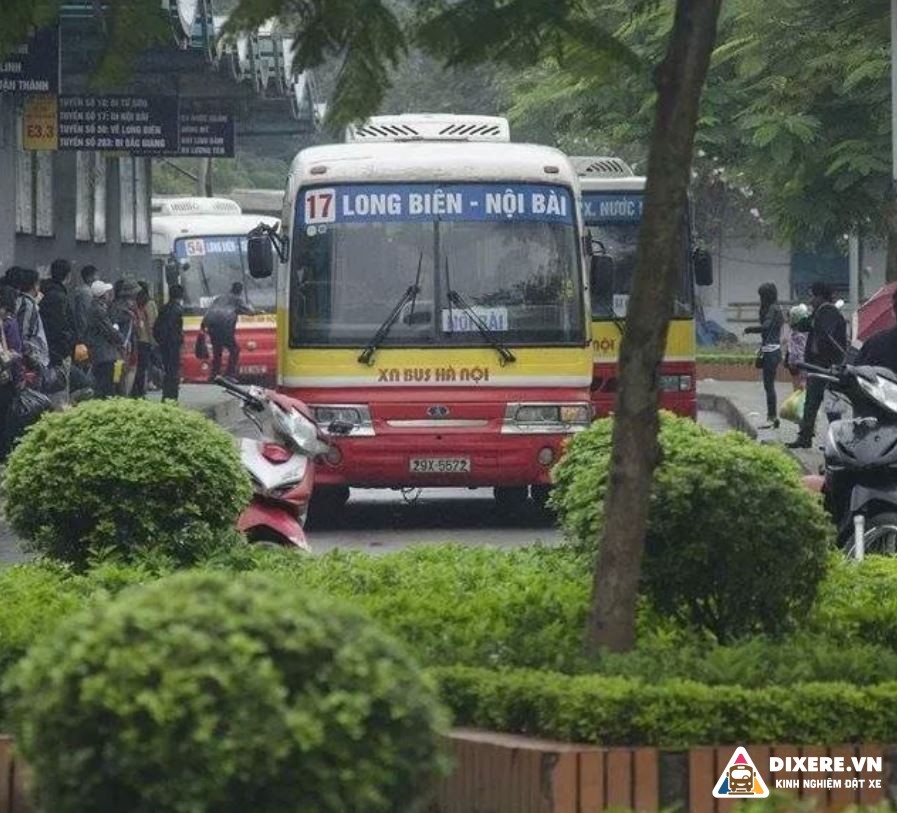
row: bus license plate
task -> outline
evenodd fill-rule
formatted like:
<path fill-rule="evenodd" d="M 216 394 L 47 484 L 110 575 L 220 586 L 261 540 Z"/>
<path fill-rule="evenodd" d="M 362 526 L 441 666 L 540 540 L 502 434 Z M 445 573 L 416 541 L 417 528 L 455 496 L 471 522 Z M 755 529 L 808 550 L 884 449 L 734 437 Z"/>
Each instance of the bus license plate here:
<path fill-rule="evenodd" d="M 413 474 L 457 474 L 470 473 L 471 469 L 471 463 L 469 458 L 410 458 L 409 471 Z"/>

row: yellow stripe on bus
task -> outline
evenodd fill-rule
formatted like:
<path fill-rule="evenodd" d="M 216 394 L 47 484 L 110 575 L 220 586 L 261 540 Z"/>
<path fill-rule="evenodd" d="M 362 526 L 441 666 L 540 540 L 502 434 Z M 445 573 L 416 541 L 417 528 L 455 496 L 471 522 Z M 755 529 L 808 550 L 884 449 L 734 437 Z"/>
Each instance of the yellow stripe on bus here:
<path fill-rule="evenodd" d="M 689 319 L 672 320 L 669 327 L 664 357 L 669 359 L 684 361 L 694 360 L 696 351 L 695 322 Z M 592 342 L 595 362 L 607 362 L 618 360 L 620 350 L 621 334 L 616 324 L 606 321 L 592 321 Z"/>

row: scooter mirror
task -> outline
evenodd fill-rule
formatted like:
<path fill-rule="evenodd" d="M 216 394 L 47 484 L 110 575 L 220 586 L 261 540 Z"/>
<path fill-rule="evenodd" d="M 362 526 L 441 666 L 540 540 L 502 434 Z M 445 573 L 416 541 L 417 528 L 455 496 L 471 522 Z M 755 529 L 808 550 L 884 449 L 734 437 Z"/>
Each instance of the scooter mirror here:
<path fill-rule="evenodd" d="M 342 421 L 332 421 L 329 425 L 327 430 L 328 434 L 334 435 L 345 436 L 351 434 L 354 428 L 354 424 Z"/>

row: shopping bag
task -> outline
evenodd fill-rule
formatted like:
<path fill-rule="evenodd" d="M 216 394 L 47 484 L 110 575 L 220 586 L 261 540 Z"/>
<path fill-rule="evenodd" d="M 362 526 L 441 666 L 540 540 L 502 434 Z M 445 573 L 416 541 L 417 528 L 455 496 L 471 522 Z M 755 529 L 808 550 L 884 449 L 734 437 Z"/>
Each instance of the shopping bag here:
<path fill-rule="evenodd" d="M 782 404 L 779 413 L 780 418 L 784 420 L 796 423 L 800 423 L 803 418 L 806 391 L 802 389 L 794 391 L 791 395 L 790 394 Z"/>
<path fill-rule="evenodd" d="M 200 360 L 205 360 L 209 358 L 209 351 L 207 345 L 205 333 L 200 332 L 197 336 L 195 344 L 195 357 Z"/>
<path fill-rule="evenodd" d="M 24 429 L 34 423 L 46 412 L 52 408 L 52 403 L 46 395 L 34 389 L 24 387 L 16 393 L 11 402 L 7 416 L 11 437 L 18 437 Z"/>

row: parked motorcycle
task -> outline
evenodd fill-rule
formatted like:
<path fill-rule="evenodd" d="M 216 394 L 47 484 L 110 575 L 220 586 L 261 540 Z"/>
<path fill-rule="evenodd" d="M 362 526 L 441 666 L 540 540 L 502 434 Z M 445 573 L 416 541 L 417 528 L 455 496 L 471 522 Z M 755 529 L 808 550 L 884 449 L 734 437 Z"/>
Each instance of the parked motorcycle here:
<path fill-rule="evenodd" d="M 849 557 L 862 558 L 865 553 L 897 555 L 897 375 L 885 368 L 845 365 L 826 369 L 803 363 L 799 366 L 812 376 L 826 381 L 831 389 L 847 398 L 853 408 L 853 418 L 833 421 L 829 426 L 824 448 L 824 477 L 822 487 L 826 507 L 837 525 L 839 542 Z"/>
<path fill-rule="evenodd" d="M 243 401 L 242 411 L 259 430 L 260 438 L 238 438 L 241 462 L 252 479 L 254 493 L 252 501 L 239 518 L 237 527 L 253 542 L 290 547 L 311 551 L 303 529 L 314 484 L 315 459 L 327 452 L 329 446 L 302 402 L 273 391 L 253 386 L 245 387 L 219 376 L 214 382 Z"/>

